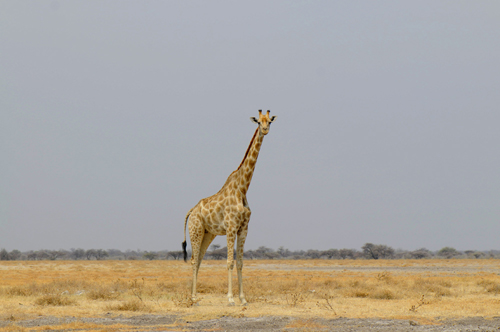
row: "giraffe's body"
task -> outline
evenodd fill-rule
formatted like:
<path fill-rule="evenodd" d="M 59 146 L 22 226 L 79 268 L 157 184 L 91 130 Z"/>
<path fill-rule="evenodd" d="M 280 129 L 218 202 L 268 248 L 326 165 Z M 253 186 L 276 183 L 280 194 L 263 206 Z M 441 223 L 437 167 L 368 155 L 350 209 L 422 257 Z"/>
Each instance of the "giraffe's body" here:
<path fill-rule="evenodd" d="M 253 174 L 258 156 L 264 137 L 269 131 L 269 127 L 276 117 L 269 117 L 269 110 L 265 116 L 259 109 L 259 119 L 251 118 L 255 122 L 259 124 L 247 150 L 244 158 L 237 170 L 231 173 L 223 187 L 214 195 L 200 200 L 198 204 L 190 210 L 186 216 L 185 223 L 183 248 L 185 261 L 187 257 L 186 248 L 186 226 L 189 217 L 189 232 L 192 249 L 191 263 L 193 268 L 193 279 L 192 298 L 196 299 L 196 286 L 199 267 L 209 245 L 217 235 L 227 235 L 228 296 L 230 305 L 234 304 L 232 289 L 232 272 L 234 265 L 234 245 L 237 237 L 237 247 L 236 254 L 240 299 L 243 306 L 247 303 L 244 296 L 242 285 L 242 273 L 244 244 L 246 239 L 251 212 L 247 201 L 246 196 Z"/>

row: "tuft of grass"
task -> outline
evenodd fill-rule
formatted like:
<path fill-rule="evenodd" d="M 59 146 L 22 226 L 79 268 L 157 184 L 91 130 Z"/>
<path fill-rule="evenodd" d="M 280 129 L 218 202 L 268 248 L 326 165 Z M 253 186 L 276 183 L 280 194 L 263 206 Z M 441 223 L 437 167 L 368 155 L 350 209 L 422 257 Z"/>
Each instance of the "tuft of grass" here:
<path fill-rule="evenodd" d="M 480 286 L 484 287 L 486 293 L 491 293 L 497 295 L 495 294 L 500 294 L 500 283 L 490 279 L 483 279 L 479 281 L 476 283 Z"/>
<path fill-rule="evenodd" d="M 5 293 L 10 296 L 20 296 L 25 297 L 34 295 L 33 294 L 33 290 L 26 286 L 16 286 L 6 289 Z"/>
<path fill-rule="evenodd" d="M 301 293 L 291 293 L 285 295 L 285 299 L 288 305 L 292 307 L 296 307 L 297 305 L 302 303 L 306 301 L 307 296 Z"/>
<path fill-rule="evenodd" d="M 18 285 L 6 288 L 4 291 L 7 295 L 12 296 L 28 297 L 67 292 L 68 293 L 74 293 L 89 287 L 89 283 L 79 280 L 59 280 L 46 283 L 39 283 L 33 282 L 23 285 Z"/>
<path fill-rule="evenodd" d="M 368 298 L 370 295 L 370 288 L 365 281 L 359 280 L 355 280 L 346 284 L 344 288 L 343 289 L 343 294 L 345 297 L 364 298 Z"/>
<path fill-rule="evenodd" d="M 42 306 L 64 306 L 75 305 L 76 301 L 66 296 L 65 296 L 58 294 L 47 294 L 49 295 L 44 295 L 35 300 L 35 304 Z"/>
<path fill-rule="evenodd" d="M 391 282 L 393 279 L 391 275 L 388 271 L 384 271 L 382 272 L 377 274 L 376 279 L 379 281 L 387 282 Z"/>
<path fill-rule="evenodd" d="M 133 299 L 112 305 L 108 305 L 106 308 L 107 310 L 118 311 L 146 311 L 149 309 L 148 308 L 144 303 L 139 300 L 135 299 Z"/>
<path fill-rule="evenodd" d="M 452 295 L 450 288 L 452 284 L 445 280 L 438 280 L 431 278 L 424 278 L 418 277 L 414 279 L 413 285 L 413 289 L 420 293 L 430 293 L 437 297 L 448 296 Z"/>
<path fill-rule="evenodd" d="M 396 299 L 397 297 L 394 293 L 394 292 L 387 288 L 383 288 L 381 289 L 377 289 L 372 292 L 369 297 L 374 299 L 378 299 L 389 300 Z"/>
<path fill-rule="evenodd" d="M 323 303 L 319 301 L 315 304 L 320 308 L 321 308 L 329 310 L 333 312 L 335 316 L 337 314 L 331 302 L 334 298 L 333 296 L 328 294 L 324 294 L 322 297 L 323 301 L 324 299 L 326 303 Z"/>
<path fill-rule="evenodd" d="M 322 281 L 323 286 L 329 289 L 339 289 L 344 287 L 344 284 L 337 280 L 333 278 L 328 278 Z"/>
<path fill-rule="evenodd" d="M 409 310 L 409 311 L 413 312 L 417 312 L 417 310 L 421 307 L 426 304 L 428 304 L 428 302 L 425 302 L 424 297 L 424 295 L 423 294 L 421 298 L 417 303 L 417 304 L 411 306 Z"/>
<path fill-rule="evenodd" d="M 491 286 L 486 287 L 486 291 L 489 293 L 492 293 L 497 295 L 500 294 L 500 284 L 496 283 L 498 284 L 489 285 Z"/>
<path fill-rule="evenodd" d="M 88 299 L 93 300 L 112 300 L 116 299 L 120 296 L 120 292 L 117 290 L 108 286 L 109 287 L 102 285 L 97 285 L 96 287 L 92 288 L 86 292 L 86 295 Z"/>
<path fill-rule="evenodd" d="M 197 288 L 197 293 L 204 294 L 225 294 L 227 291 L 228 284 L 227 283 L 227 279 L 224 279 L 216 281 L 206 282 L 203 280 L 198 283 Z"/>
<path fill-rule="evenodd" d="M 184 292 L 182 293 L 175 293 L 173 297 L 172 296 L 172 300 L 176 307 L 187 308 L 193 307 L 195 305 L 200 301 L 199 297 L 195 300 L 192 299 L 190 294 L 188 292 Z"/>

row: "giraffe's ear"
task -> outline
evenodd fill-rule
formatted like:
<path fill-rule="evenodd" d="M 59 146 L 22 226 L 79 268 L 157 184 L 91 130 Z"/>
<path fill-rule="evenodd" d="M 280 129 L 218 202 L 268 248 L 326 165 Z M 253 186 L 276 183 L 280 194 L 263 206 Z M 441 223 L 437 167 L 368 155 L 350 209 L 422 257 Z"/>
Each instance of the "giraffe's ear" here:
<path fill-rule="evenodd" d="M 272 123 L 274 121 L 276 121 L 274 120 L 278 117 L 277 116 L 273 116 L 271 117 L 269 122 Z"/>
<path fill-rule="evenodd" d="M 254 117 L 250 117 L 251 121 L 256 123 L 259 124 L 258 120 Z"/>

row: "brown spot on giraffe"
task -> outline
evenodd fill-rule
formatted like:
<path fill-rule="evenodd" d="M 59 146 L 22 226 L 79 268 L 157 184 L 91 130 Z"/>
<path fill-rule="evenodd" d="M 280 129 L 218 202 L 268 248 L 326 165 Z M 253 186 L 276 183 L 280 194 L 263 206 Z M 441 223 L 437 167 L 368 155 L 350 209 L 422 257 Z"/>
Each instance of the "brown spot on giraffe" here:
<path fill-rule="evenodd" d="M 222 188 L 214 195 L 203 199 L 188 212 L 185 219 L 183 250 L 185 261 L 187 257 L 186 244 L 186 227 L 189 218 L 189 233 L 191 241 L 192 251 L 191 263 L 193 268 L 192 299 L 196 299 L 196 291 L 197 277 L 200 265 L 207 248 L 217 235 L 227 235 L 227 242 L 228 294 L 229 304 L 234 305 L 232 286 L 232 272 L 234 265 L 233 253 L 236 239 L 237 238 L 236 260 L 239 288 L 239 295 L 242 305 L 247 305 L 243 291 L 242 282 L 242 275 L 244 244 L 246 239 L 251 212 L 247 201 L 246 196 L 253 174 L 264 136 L 268 134 L 271 123 L 275 120 L 276 116 L 269 117 L 270 111 L 264 114 L 259 109 L 259 119 L 253 118 L 250 119 L 259 125 L 252 138 L 241 163 L 237 169 L 230 174 Z"/>

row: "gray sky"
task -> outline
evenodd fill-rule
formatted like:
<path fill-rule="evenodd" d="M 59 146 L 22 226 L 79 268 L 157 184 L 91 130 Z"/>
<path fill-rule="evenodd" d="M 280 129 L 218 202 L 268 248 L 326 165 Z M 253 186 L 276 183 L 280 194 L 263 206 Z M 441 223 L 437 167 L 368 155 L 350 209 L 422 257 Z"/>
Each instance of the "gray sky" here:
<path fill-rule="evenodd" d="M 423 247 L 434 250 L 450 245 L 458 249 L 499 249 L 500 219 L 500 111 L 500 1 L 118 1 L 0 1 L 0 248 L 25 250 L 84 248 L 162 250 L 180 250 L 185 215 L 200 199 L 216 193 L 241 161 L 256 127 L 248 119 L 263 108 L 278 116 L 263 144 L 248 196 L 252 214 L 246 249 L 284 246 L 290 249 L 360 248 L 366 241 L 411 250 Z M 214 243 L 225 244 L 225 237 L 217 237 Z"/>

